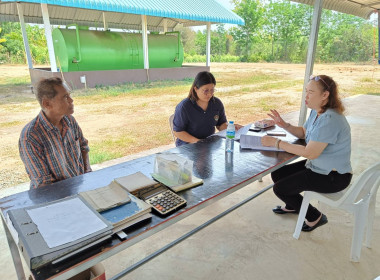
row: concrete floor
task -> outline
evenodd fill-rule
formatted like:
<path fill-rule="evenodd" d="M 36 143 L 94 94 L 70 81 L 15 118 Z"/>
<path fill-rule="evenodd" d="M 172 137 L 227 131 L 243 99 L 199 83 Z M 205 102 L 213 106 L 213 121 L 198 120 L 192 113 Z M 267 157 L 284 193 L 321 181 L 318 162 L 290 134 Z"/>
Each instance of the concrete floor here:
<path fill-rule="evenodd" d="M 377 196 L 376 213 L 373 234 L 372 250 L 363 246 L 360 263 L 352 263 L 349 259 L 353 226 L 353 217 L 346 212 L 319 205 L 319 209 L 328 216 L 328 224 L 310 233 L 302 233 L 299 241 L 292 238 L 297 215 L 284 216 L 274 215 L 270 208 L 281 203 L 270 190 L 182 242 L 121 279 L 278 279 L 324 279 L 373 279 L 380 275 L 380 191 Z M 129 248 L 123 252 L 103 262 L 108 277 L 110 277 L 194 228 L 271 183 L 268 175 L 263 182 L 255 182 L 172 226 Z M 352 163 L 355 175 L 359 173 L 380 159 L 379 131 L 380 119 L 379 115 L 380 96 L 355 96 L 345 100 L 347 118 L 350 123 L 352 131 Z M 1 254 L 0 261 L 0 279 L 15 279 L 15 274 L 4 234 L 1 228 L 0 243 Z M 298 112 L 286 117 L 294 123 L 298 123 Z M 22 186 L 17 189 L 22 190 L 26 186 Z"/>

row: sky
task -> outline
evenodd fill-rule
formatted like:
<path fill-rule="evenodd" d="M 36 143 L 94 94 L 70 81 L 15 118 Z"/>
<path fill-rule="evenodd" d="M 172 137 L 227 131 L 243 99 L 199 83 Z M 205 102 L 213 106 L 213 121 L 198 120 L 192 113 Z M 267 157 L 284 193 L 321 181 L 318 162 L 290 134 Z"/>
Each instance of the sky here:
<path fill-rule="evenodd" d="M 231 2 L 231 0 L 216 0 L 214 1 L 218 2 L 226 8 L 232 11 L 232 10 L 234 7 L 234 6 Z M 197 32 L 198 30 L 202 31 L 206 29 L 206 26 L 195 26 L 197 27 L 192 27 L 193 30 Z M 225 29 L 228 29 L 233 26 L 235 26 L 237 25 L 225 24 Z M 215 23 L 214 25 L 211 25 L 211 29 L 214 30 L 216 27 Z"/>
<path fill-rule="evenodd" d="M 225 7 L 229 9 L 230 10 L 232 10 L 234 7 L 232 3 L 231 4 L 231 0 L 215 0 L 224 6 Z"/>

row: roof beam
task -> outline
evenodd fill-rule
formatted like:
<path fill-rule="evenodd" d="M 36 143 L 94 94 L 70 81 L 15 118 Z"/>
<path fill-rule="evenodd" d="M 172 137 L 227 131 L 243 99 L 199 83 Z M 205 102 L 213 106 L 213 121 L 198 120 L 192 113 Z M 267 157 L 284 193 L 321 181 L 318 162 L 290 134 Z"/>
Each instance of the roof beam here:
<path fill-rule="evenodd" d="M 48 50 L 50 63 L 51 68 L 51 72 L 57 72 L 57 67 L 54 50 L 53 43 L 51 26 L 49 16 L 48 8 L 47 4 L 41 3 L 41 8 L 44 26 L 45 28 L 45 35 L 47 43 Z"/>
<path fill-rule="evenodd" d="M 75 22 L 77 14 L 77 11 L 80 9 L 74 9 L 73 7 L 74 13 L 72 17 L 72 21 Z"/>
<path fill-rule="evenodd" d="M 102 12 L 103 17 L 103 21 L 104 31 L 107 31 L 108 29 L 108 24 L 106 20 L 106 13 L 104 12 Z"/>
<path fill-rule="evenodd" d="M 98 25 L 99 23 L 103 23 L 103 28 L 104 26 L 104 12 L 100 12 L 99 15 L 98 20 L 96 22 L 96 29 L 98 29 Z"/>
<path fill-rule="evenodd" d="M 158 25 L 155 27 L 159 27 L 162 26 L 163 28 L 163 32 L 167 32 L 167 23 L 168 19 L 165 17 L 163 18 L 162 18 Z"/>
<path fill-rule="evenodd" d="M 167 30 L 167 18 L 164 18 L 163 21 L 163 25 L 164 31 L 166 34 Z"/>
<path fill-rule="evenodd" d="M 28 41 L 27 33 L 25 27 L 24 17 L 23 12 L 23 7 L 21 3 L 16 3 L 21 27 L 22 34 L 24 45 L 25 50 L 28 64 L 29 69 L 33 69 L 33 65 L 32 60 L 30 49 Z"/>
<path fill-rule="evenodd" d="M 374 5 L 379 5 L 380 3 L 380 1 L 375 1 L 377 2 L 373 2 L 368 4 L 361 5 L 361 7 L 370 7 Z"/>

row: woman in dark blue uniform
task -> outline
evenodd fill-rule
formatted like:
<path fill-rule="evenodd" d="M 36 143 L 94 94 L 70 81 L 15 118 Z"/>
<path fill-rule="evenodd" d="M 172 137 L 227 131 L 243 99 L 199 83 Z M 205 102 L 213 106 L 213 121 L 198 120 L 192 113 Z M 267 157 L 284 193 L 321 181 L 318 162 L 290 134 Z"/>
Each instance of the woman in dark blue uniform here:
<path fill-rule="evenodd" d="M 189 143 L 194 143 L 215 133 L 215 127 L 219 130 L 223 130 L 227 128 L 227 120 L 223 104 L 218 98 L 214 96 L 216 81 L 214 77 L 210 72 L 205 71 L 197 74 L 190 90 L 188 97 L 181 101 L 176 107 L 173 122 L 173 130 L 176 137 L 176 146 L 183 145 Z M 239 125 L 235 125 L 238 130 L 241 126 Z"/>

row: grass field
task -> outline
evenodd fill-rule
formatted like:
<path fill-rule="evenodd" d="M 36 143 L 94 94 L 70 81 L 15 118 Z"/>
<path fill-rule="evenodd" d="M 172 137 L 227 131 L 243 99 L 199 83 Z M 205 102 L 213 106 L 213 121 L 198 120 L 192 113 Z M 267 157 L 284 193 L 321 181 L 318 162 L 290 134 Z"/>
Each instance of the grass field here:
<path fill-rule="evenodd" d="M 75 117 L 81 126 L 91 148 L 90 159 L 92 164 L 124 156 L 171 143 L 172 139 L 169 128 L 168 119 L 179 102 L 187 96 L 192 80 L 188 79 L 181 81 L 160 81 L 141 84 L 128 84 L 111 87 L 99 87 L 95 89 L 74 91 Z M 213 63 L 211 69 L 217 80 L 217 91 L 215 95 L 221 98 L 225 106 L 228 119 L 241 124 L 246 124 L 265 117 L 270 108 L 276 108 L 282 113 L 299 110 L 302 90 L 305 65 L 276 64 L 222 63 Z M 23 126 L 38 114 L 39 106 L 30 90 L 29 72 L 26 66 L 0 65 L 0 127 L 1 143 L 0 156 L 2 160 L 0 179 L 0 188 L 4 188 L 28 181 L 28 178 L 18 154 L 18 138 Z M 371 94 L 380 95 L 380 67 L 373 65 L 316 65 L 314 72 L 332 75 L 340 85 L 342 97 L 346 97 L 357 94 Z"/>

